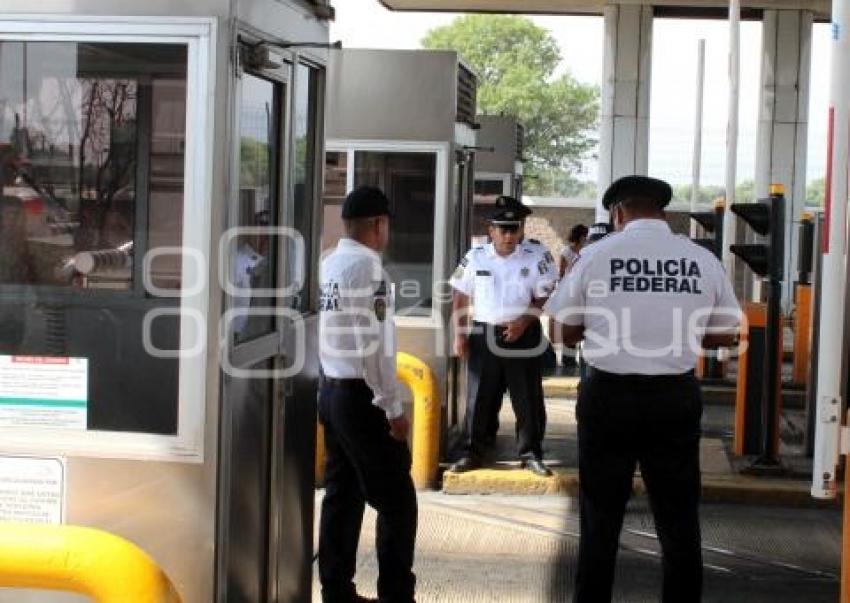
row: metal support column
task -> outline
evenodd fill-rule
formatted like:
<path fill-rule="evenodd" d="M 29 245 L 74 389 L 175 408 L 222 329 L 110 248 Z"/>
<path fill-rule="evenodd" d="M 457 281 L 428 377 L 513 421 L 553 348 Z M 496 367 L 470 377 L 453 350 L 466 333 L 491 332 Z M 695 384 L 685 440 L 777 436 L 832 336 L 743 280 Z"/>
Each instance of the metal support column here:
<path fill-rule="evenodd" d="M 803 10 L 765 10 L 763 20 L 763 33 L 761 79 L 755 179 L 755 197 L 760 198 L 767 196 L 770 183 L 784 184 L 786 192 L 785 238 L 789 252 L 785 258 L 784 274 L 792 274 L 797 265 L 799 226 L 805 200 L 806 166 L 810 70 L 811 66 L 812 12 Z M 793 279 L 788 278 L 782 285 L 782 307 L 786 313 L 790 311 L 793 298 Z"/>
<path fill-rule="evenodd" d="M 604 72 L 600 112 L 600 141 L 596 222 L 608 222 L 608 215 L 601 205 L 601 199 L 605 190 L 613 180 L 628 174 L 646 174 L 648 168 L 649 113 L 653 10 L 651 6 L 625 5 L 614 4 L 604 7 L 605 31 Z"/>

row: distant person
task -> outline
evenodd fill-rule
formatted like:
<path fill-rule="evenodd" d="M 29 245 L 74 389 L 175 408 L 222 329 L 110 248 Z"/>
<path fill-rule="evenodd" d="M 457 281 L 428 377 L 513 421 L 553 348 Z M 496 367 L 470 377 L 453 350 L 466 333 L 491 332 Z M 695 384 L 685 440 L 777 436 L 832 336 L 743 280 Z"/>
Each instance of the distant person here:
<path fill-rule="evenodd" d="M 559 275 L 562 279 L 578 258 L 581 250 L 586 243 L 588 234 L 588 228 L 582 224 L 577 224 L 570 230 L 567 241 L 567 244 L 562 251 L 559 264 Z"/>
<path fill-rule="evenodd" d="M 36 278 L 34 259 L 31 255 L 27 238 L 26 221 L 23 205 L 17 197 L 3 196 L 0 200 L 0 287 L 29 285 L 34 283 Z M 1 302 L 0 307 L 0 353 L 11 354 L 18 353 L 25 334 L 26 318 L 25 306 L 21 303 L 9 302 Z"/>
<path fill-rule="evenodd" d="M 34 258 L 31 254 L 27 237 L 27 228 L 25 211 L 22 203 L 17 197 L 3 196 L 0 200 L 0 284 L 31 284 L 35 281 L 36 275 Z"/>

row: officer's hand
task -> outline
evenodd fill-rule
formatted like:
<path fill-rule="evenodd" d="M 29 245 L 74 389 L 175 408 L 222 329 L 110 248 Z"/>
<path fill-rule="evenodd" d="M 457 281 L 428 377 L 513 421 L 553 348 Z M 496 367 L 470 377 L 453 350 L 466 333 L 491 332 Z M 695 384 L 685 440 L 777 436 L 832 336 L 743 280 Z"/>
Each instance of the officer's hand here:
<path fill-rule="evenodd" d="M 399 441 L 406 441 L 410 430 L 410 424 L 406 416 L 402 414 L 398 417 L 389 420 L 390 428 L 390 435 L 395 439 Z"/>
<path fill-rule="evenodd" d="M 458 357 L 462 359 L 466 358 L 468 354 L 469 343 L 468 340 L 468 336 L 464 334 L 459 334 L 455 336 L 454 343 L 454 354 Z"/>
<path fill-rule="evenodd" d="M 504 341 L 510 343 L 517 341 L 528 327 L 529 323 L 525 317 L 521 317 L 505 324 L 505 329 L 503 335 Z"/>

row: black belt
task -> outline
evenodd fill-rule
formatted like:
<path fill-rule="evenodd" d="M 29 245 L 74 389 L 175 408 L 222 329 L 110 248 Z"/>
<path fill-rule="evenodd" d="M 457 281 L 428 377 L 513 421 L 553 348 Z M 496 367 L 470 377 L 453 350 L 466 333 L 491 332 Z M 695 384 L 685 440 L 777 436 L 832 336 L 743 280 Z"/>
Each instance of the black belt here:
<path fill-rule="evenodd" d="M 687 371 L 683 373 L 659 374 L 652 375 L 633 373 L 622 374 L 618 373 L 613 373 L 596 368 L 587 363 L 585 375 L 588 377 L 593 377 L 614 380 L 661 380 L 665 379 L 670 380 L 692 378 L 695 374 L 694 370 Z"/>
<path fill-rule="evenodd" d="M 333 387 L 352 387 L 360 385 L 365 385 L 365 380 L 361 378 L 338 378 L 323 376 L 321 380 L 323 385 L 327 385 Z"/>

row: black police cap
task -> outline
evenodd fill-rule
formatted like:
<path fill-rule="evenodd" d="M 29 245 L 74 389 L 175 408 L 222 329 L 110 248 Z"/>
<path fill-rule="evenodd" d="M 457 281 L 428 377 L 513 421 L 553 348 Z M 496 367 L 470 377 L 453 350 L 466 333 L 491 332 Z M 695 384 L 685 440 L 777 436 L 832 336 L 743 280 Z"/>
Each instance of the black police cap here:
<path fill-rule="evenodd" d="M 496 202 L 490 215 L 489 221 L 494 224 L 519 224 L 529 215 L 533 212 L 520 201 L 513 197 L 503 195 L 497 198 Z"/>
<path fill-rule="evenodd" d="M 639 198 L 648 199 L 656 202 L 660 208 L 667 207 L 672 197 L 672 190 L 669 184 L 656 178 L 638 175 L 631 175 L 620 178 L 612 183 L 605 192 L 602 201 L 603 206 L 607 211 L 615 204 L 630 198 Z"/>
<path fill-rule="evenodd" d="M 391 217 L 390 203 L 385 194 L 378 188 L 370 186 L 360 186 L 349 193 L 345 199 L 342 208 L 342 218 L 347 219 L 368 218 L 386 215 Z"/>

